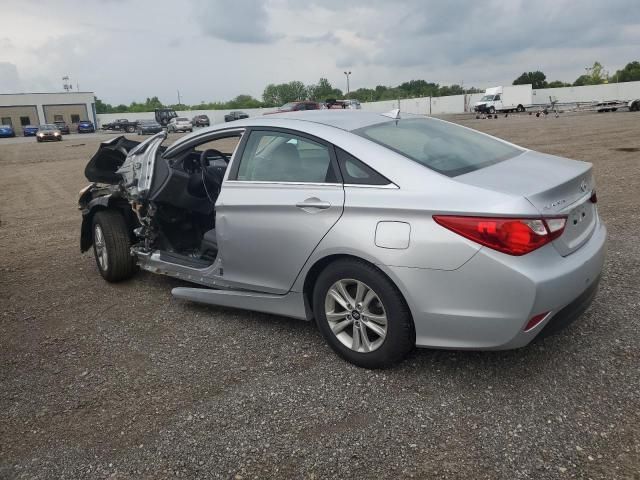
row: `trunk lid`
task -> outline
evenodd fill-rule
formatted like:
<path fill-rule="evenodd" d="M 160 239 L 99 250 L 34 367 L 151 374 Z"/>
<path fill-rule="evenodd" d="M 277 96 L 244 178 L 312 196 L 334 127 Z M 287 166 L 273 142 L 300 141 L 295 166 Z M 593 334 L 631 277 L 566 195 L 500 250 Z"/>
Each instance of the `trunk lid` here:
<path fill-rule="evenodd" d="M 526 151 L 521 155 L 485 168 L 456 177 L 457 181 L 496 191 L 525 197 L 540 213 L 543 217 L 568 216 L 564 233 L 552 243 L 563 257 L 578 249 L 589 239 L 597 224 L 597 208 L 590 200 L 594 187 L 591 163 L 563 158 L 532 151 Z"/>

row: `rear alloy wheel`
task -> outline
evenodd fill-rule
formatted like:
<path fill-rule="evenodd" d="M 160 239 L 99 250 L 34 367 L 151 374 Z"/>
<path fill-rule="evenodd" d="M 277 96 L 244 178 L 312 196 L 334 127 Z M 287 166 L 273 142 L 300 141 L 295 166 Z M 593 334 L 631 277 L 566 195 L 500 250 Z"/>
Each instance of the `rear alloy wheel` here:
<path fill-rule="evenodd" d="M 415 346 L 415 334 L 409 310 L 400 293 L 390 280 L 373 266 L 359 260 L 342 260 L 331 264 L 319 275 L 314 290 L 314 311 L 319 329 L 330 346 L 342 357 L 352 363 L 365 368 L 384 368 L 401 360 Z"/>
<path fill-rule="evenodd" d="M 92 225 L 94 254 L 98 269 L 103 278 L 110 282 L 118 282 L 132 277 L 137 269 L 135 259 L 130 255 L 131 241 L 123 214 L 115 210 L 103 210 L 95 214 Z"/>

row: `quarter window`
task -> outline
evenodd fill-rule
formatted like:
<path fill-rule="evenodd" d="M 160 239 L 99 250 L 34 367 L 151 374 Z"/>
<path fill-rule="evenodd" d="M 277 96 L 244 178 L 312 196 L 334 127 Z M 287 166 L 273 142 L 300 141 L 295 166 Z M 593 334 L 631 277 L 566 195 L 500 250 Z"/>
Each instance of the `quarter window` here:
<path fill-rule="evenodd" d="M 387 185 L 391 183 L 389 180 L 355 157 L 340 148 L 336 147 L 336 154 L 338 162 L 345 184 L 370 185 Z"/>
<path fill-rule="evenodd" d="M 254 131 L 250 135 L 243 153 L 238 170 L 237 180 L 248 181 L 323 183 L 334 183 L 338 180 L 331 162 L 331 158 L 328 147 L 314 141 L 284 132 Z"/>

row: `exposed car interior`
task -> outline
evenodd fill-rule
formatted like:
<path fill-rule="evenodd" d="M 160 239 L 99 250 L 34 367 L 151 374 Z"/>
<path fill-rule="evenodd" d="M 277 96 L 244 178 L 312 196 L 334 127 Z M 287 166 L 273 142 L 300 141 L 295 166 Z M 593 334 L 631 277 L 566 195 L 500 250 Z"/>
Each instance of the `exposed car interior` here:
<path fill-rule="evenodd" d="M 196 268 L 203 268 L 213 263 L 217 254 L 217 246 L 215 228 L 215 203 L 219 195 L 226 169 L 240 138 L 239 132 L 232 135 L 211 141 L 204 142 L 177 154 L 170 159 L 159 158 L 156 162 L 153 184 L 148 198 L 155 205 L 154 220 L 155 224 L 154 239 L 154 246 L 161 251 L 163 259 L 175 263 Z"/>

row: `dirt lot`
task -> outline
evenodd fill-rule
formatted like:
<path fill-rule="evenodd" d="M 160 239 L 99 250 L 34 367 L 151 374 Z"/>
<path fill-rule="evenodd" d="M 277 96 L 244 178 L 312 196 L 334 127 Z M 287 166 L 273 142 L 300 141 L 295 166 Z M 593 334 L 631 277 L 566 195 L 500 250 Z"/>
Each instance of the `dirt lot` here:
<path fill-rule="evenodd" d="M 80 215 L 76 208 L 77 191 L 84 186 L 83 168 L 102 136 L 75 137 L 56 144 L 0 143 L 0 478 L 346 478 L 640 478 L 640 238 L 640 114 L 618 113 L 558 118 L 512 117 L 495 120 L 455 119 L 462 123 L 537 150 L 594 162 L 600 213 L 609 228 L 608 258 L 598 300 L 583 318 L 559 335 L 517 351 L 489 353 L 419 350 L 400 366 L 386 371 L 367 371 L 351 366 L 333 355 L 312 324 L 256 313 L 202 306 L 173 299 L 169 290 L 180 282 L 144 272 L 125 284 L 109 285 L 98 275 L 92 255 L 78 252 Z"/>

